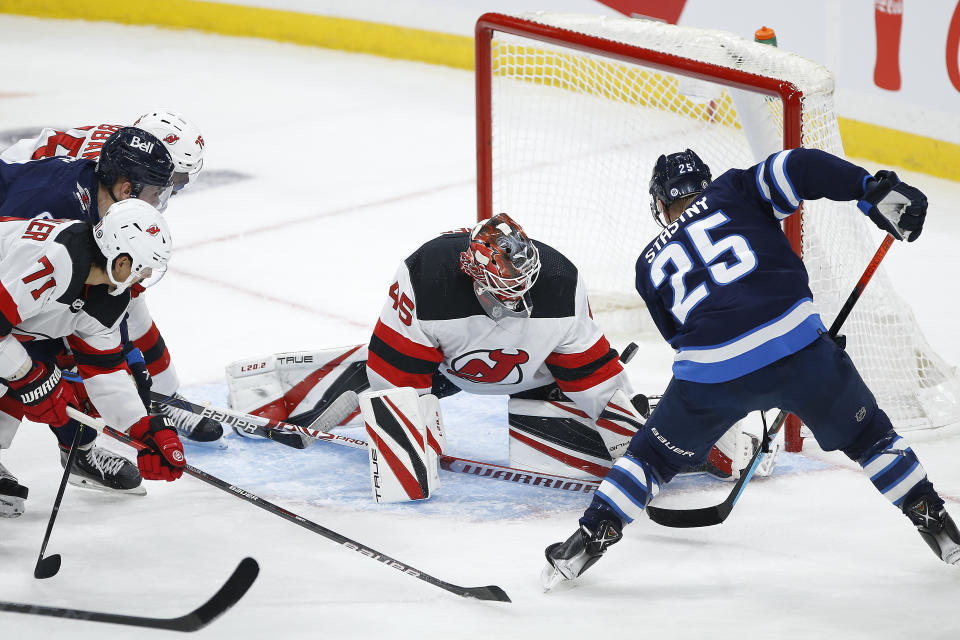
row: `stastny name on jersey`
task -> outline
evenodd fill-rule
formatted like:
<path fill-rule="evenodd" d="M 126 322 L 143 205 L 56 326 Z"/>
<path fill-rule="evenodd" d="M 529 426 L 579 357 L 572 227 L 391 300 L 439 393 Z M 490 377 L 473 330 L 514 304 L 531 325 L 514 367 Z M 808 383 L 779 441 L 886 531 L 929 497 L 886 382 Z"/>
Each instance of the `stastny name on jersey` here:
<path fill-rule="evenodd" d="M 684 210 L 682 214 L 665 228 L 661 232 L 645 255 L 648 265 L 652 262 L 661 249 L 667 244 L 680 228 L 680 224 L 689 220 L 695 216 L 708 210 L 707 200 L 706 197 L 701 197 Z"/>

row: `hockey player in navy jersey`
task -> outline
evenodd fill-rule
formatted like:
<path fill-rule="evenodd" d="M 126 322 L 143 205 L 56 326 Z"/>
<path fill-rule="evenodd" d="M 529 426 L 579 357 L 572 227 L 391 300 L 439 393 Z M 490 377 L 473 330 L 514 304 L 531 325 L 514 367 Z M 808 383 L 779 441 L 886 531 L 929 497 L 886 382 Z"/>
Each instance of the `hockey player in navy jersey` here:
<path fill-rule="evenodd" d="M 861 465 L 875 487 L 909 518 L 938 557 L 949 564 L 960 565 L 960 534 L 912 449 L 900 438 L 845 352 L 830 338 L 814 304 L 805 267 L 782 233 L 780 222 L 797 211 L 804 199 L 854 200 L 871 221 L 900 240 L 915 241 L 922 231 L 927 205 L 924 195 L 887 170 L 871 176 L 866 170 L 825 152 L 809 149 L 785 150 L 746 170 L 730 170 L 713 181 L 708 167 L 690 149 L 658 158 L 650 184 L 653 214 L 664 229 L 641 253 L 636 266 L 636 286 L 663 337 L 676 349 L 673 377 L 654 412 L 603 481 L 573 536 L 546 548 L 547 563 L 542 576 L 545 588 L 578 577 L 621 538 L 623 526 L 641 516 L 645 507 L 682 467 L 704 460 L 712 444 L 736 421 L 751 411 L 779 408 L 799 415 L 825 451 L 839 450 Z"/>
<path fill-rule="evenodd" d="M 167 417 L 148 416 L 127 368 L 121 349 L 120 325 L 130 300 L 130 286 L 161 275 L 171 254 L 172 241 L 165 222 L 156 209 L 139 200 L 127 200 L 112 205 L 104 219 L 96 225 L 73 220 L 0 218 L 0 392 L 0 450 L 9 448 L 22 418 L 50 425 L 56 431 L 69 430 L 68 446 L 75 433 L 65 407 L 75 403 L 73 392 L 55 360 L 30 353 L 32 342 L 65 338 L 74 353 L 78 371 L 93 407 L 113 426 L 148 444 L 151 449 L 141 453 L 129 479 L 134 488 L 143 478 L 173 480 L 180 477 L 185 460 L 177 432 Z M 22 514 L 27 491 L 6 468 L 0 465 L 0 516 L 13 517 Z M 116 465 L 102 457 L 108 454 L 81 440 L 83 464 Z"/>

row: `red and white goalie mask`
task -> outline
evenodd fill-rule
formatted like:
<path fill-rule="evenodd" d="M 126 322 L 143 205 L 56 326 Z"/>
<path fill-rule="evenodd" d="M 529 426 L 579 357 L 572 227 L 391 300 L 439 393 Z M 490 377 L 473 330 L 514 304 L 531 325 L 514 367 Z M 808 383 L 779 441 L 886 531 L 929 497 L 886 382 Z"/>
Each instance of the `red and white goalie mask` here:
<path fill-rule="evenodd" d="M 461 253 L 461 269 L 475 281 L 478 296 L 490 294 L 510 309 L 517 311 L 520 304 L 529 311 L 529 301 L 523 298 L 536 282 L 541 266 L 538 250 L 520 226 L 505 213 L 500 214 L 478 223 L 470 233 L 470 243 L 467 251 Z"/>

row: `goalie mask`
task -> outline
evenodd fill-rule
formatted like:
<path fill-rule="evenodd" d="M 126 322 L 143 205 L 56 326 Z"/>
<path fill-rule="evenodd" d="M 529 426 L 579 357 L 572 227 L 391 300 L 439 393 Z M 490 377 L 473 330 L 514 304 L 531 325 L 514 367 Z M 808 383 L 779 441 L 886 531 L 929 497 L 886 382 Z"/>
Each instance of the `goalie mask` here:
<path fill-rule="evenodd" d="M 504 212 L 478 223 L 470 233 L 470 243 L 467 251 L 461 253 L 460 269 L 474 280 L 474 290 L 486 313 L 496 320 L 503 315 L 512 313 L 529 317 L 532 305 L 527 294 L 536 282 L 541 266 L 538 250 L 519 225 Z"/>
<path fill-rule="evenodd" d="M 99 223 L 92 228 L 96 244 L 106 259 L 106 274 L 115 288 L 110 295 L 119 295 L 133 284 L 138 283 L 145 287 L 155 284 L 165 272 L 172 250 L 172 239 L 165 219 L 155 208 L 143 201 L 131 198 L 112 204 Z M 123 255 L 129 256 L 131 261 L 131 272 L 124 281 L 117 281 L 113 273 L 116 260 Z"/>
<path fill-rule="evenodd" d="M 661 227 L 666 227 L 665 220 L 666 211 L 672 203 L 681 198 L 700 193 L 708 186 L 712 179 L 709 167 L 704 163 L 694 151 L 687 149 L 685 151 L 661 156 L 657 159 L 649 185 L 649 192 L 651 196 L 651 209 L 653 217 Z"/>

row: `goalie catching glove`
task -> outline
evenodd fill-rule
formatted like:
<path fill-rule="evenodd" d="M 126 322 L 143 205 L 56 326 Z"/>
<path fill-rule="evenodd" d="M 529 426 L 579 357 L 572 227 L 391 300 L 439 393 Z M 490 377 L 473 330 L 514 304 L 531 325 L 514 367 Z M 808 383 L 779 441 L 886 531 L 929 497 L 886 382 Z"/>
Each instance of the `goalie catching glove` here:
<path fill-rule="evenodd" d="M 180 477 L 186 462 L 182 445 L 172 420 L 164 416 L 144 416 L 129 429 L 129 435 L 150 448 L 138 452 L 137 463 L 141 475 L 144 479 L 173 481 Z"/>
<path fill-rule="evenodd" d="M 878 171 L 875 177 L 867 180 L 863 197 L 858 203 L 858 208 L 869 217 L 878 227 L 894 236 L 896 239 L 911 242 L 918 238 L 922 230 L 927 210 L 927 199 L 920 190 L 901 181 L 894 171 Z"/>

